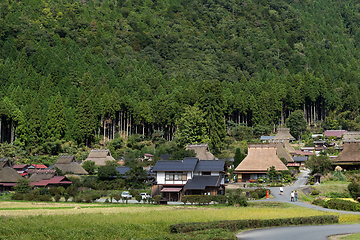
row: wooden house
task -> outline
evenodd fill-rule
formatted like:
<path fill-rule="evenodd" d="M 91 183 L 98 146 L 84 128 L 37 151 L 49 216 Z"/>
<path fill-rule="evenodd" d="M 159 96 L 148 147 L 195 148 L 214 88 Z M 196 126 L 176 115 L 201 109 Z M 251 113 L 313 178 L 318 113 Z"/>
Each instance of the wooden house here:
<path fill-rule="evenodd" d="M 226 166 L 224 160 L 200 160 L 197 158 L 185 158 L 181 160 L 157 161 L 152 171 L 156 173 L 156 178 L 157 184 L 152 187 L 152 196 L 159 194 L 168 200 L 179 201 L 182 195 L 216 195 L 225 193 L 225 174 Z"/>
<path fill-rule="evenodd" d="M 359 170 L 360 168 L 360 140 L 344 140 L 343 143 L 343 149 L 340 153 L 337 158 L 332 159 L 332 162 L 333 166 L 339 166 L 344 169 L 349 170 Z"/>
<path fill-rule="evenodd" d="M 208 144 L 199 144 L 197 145 L 188 145 L 186 146 L 186 150 L 194 150 L 195 154 L 196 152 L 196 157 L 200 160 L 211 160 L 215 159 L 214 155 L 211 153 L 209 148 Z"/>
<path fill-rule="evenodd" d="M 72 173 L 76 175 L 86 175 L 89 173 L 83 169 L 81 165 L 77 162 L 75 156 L 71 155 L 60 155 L 57 162 L 56 163 L 53 167 L 54 168 L 55 167 L 59 168 L 62 172 L 64 174 L 68 173 Z"/>
<path fill-rule="evenodd" d="M 285 165 L 279 158 L 277 155 L 277 148 L 276 144 L 267 144 L 261 145 L 248 145 L 248 154 L 245 158 L 236 168 L 234 172 L 238 177 L 238 181 L 243 182 L 257 182 L 257 179 L 261 177 L 266 177 L 269 168 L 274 166 L 276 171 L 283 171 L 289 169 Z"/>
<path fill-rule="evenodd" d="M 95 165 L 100 166 L 104 166 L 106 165 L 106 161 L 115 161 L 115 160 L 111 155 L 110 151 L 107 149 L 92 149 L 88 157 L 80 164 L 82 164 L 86 161 L 91 161 L 95 162 Z"/>
<path fill-rule="evenodd" d="M 20 174 L 14 169 L 13 170 L 13 165 L 11 161 L 7 158 L 1 158 L 0 161 L 0 192 L 8 191 L 12 190 L 12 186 L 13 188 L 20 177 L 21 178 Z"/>

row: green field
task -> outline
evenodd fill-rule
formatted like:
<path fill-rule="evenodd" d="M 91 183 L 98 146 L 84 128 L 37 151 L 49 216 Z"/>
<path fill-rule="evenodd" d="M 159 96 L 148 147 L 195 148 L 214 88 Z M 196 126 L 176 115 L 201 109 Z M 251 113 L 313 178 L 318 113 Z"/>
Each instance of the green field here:
<path fill-rule="evenodd" d="M 202 239 L 228 239 L 233 239 L 234 233 L 217 230 L 203 232 L 199 235 L 169 234 L 169 226 L 176 223 L 193 222 L 203 222 L 221 220 L 250 219 L 260 219 L 294 217 L 310 216 L 331 214 L 281 203 L 251 203 L 250 207 L 198 206 L 161 206 L 155 205 L 95 204 L 53 203 L 13 202 L 2 202 L 2 207 L 0 211 L 0 239 Z M 360 222 L 360 215 L 349 215 L 340 217 L 340 222 Z"/>

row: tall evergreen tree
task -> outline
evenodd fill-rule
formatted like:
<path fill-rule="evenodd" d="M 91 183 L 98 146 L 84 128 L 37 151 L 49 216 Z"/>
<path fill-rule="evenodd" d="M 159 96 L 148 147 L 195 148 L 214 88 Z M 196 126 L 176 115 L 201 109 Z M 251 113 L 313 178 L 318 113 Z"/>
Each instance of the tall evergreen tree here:
<path fill-rule="evenodd" d="M 38 145 L 41 140 L 41 121 L 40 117 L 41 115 L 39 103 L 37 96 L 35 96 L 31 105 L 29 117 L 29 119 L 27 123 L 28 127 L 28 141 L 31 147 L 34 147 Z"/>
<path fill-rule="evenodd" d="M 91 138 L 92 137 L 95 126 L 94 116 L 93 109 L 91 101 L 87 98 L 86 97 L 84 92 L 83 92 L 80 97 L 76 113 L 76 125 L 75 129 L 77 132 L 77 138 L 78 142 L 82 142 L 86 144 L 86 146 L 89 146 Z"/>
<path fill-rule="evenodd" d="M 47 117 L 46 128 L 46 137 L 49 138 L 61 139 L 64 137 L 66 128 L 66 122 L 65 115 L 62 98 L 59 92 L 54 101 L 50 104 Z"/>

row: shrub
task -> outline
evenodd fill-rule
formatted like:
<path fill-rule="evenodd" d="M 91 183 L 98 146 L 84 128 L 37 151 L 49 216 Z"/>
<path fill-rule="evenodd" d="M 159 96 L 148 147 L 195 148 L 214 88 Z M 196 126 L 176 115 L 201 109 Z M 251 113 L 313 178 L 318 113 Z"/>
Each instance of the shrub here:
<path fill-rule="evenodd" d="M 346 178 L 344 174 L 340 171 L 334 171 L 332 175 L 333 175 L 336 180 L 341 181 L 346 181 Z"/>
<path fill-rule="evenodd" d="M 353 202 L 345 200 L 337 199 L 332 199 L 328 201 L 327 201 L 325 205 L 325 207 L 332 209 L 350 211 L 360 211 L 360 204 L 358 203 Z"/>
<path fill-rule="evenodd" d="M 224 195 L 218 195 L 216 199 L 216 201 L 220 204 L 225 204 L 227 199 L 226 200 L 226 196 Z"/>
<path fill-rule="evenodd" d="M 348 185 L 348 189 L 351 195 L 354 199 L 358 199 L 356 198 L 360 197 L 360 184 L 354 181 Z"/>
<path fill-rule="evenodd" d="M 326 201 L 318 198 L 316 199 L 312 202 L 312 204 L 317 205 L 323 207 L 325 207 L 326 203 Z"/>
<path fill-rule="evenodd" d="M 56 194 L 54 198 L 55 201 L 58 202 L 59 202 L 59 201 L 61 197 L 59 194 Z"/>
<path fill-rule="evenodd" d="M 185 233 L 195 231 L 205 230 L 210 229 L 227 229 L 231 231 L 235 231 L 242 230 L 250 228 L 257 228 L 276 227 L 281 226 L 304 225 L 311 225 L 328 224 L 339 223 L 339 216 L 325 215 L 327 216 L 298 217 L 298 218 L 275 219 L 271 219 L 253 220 L 254 219 L 246 220 L 217 221 L 215 222 L 203 222 L 187 223 L 175 224 L 170 226 L 170 232 L 175 233 Z"/>
<path fill-rule="evenodd" d="M 53 196 L 57 195 L 58 193 L 60 196 L 60 190 L 59 189 L 55 187 L 51 187 L 49 190 L 50 195 Z"/>
<path fill-rule="evenodd" d="M 160 204 L 160 201 L 162 197 L 160 196 L 162 195 L 155 195 L 154 198 L 155 205 L 156 203 L 157 205 Z"/>
<path fill-rule="evenodd" d="M 66 193 L 64 194 L 65 202 L 67 202 L 70 196 L 70 195 Z"/>
<path fill-rule="evenodd" d="M 135 199 L 140 203 L 142 200 L 142 196 L 140 195 L 135 195 Z"/>
<path fill-rule="evenodd" d="M 48 195 L 40 195 L 38 198 L 39 201 L 48 201 L 46 202 L 52 201 L 52 199 L 51 195 L 47 194 Z"/>
<path fill-rule="evenodd" d="M 314 189 L 313 191 L 312 189 L 311 195 L 319 195 L 319 191 Z"/>
<path fill-rule="evenodd" d="M 254 191 L 255 192 L 251 192 L 251 194 L 250 192 L 251 198 L 259 199 L 259 197 L 258 193 Z"/>
<path fill-rule="evenodd" d="M 24 200 L 24 194 L 18 193 L 16 193 L 12 195 L 11 198 L 13 200 Z"/>

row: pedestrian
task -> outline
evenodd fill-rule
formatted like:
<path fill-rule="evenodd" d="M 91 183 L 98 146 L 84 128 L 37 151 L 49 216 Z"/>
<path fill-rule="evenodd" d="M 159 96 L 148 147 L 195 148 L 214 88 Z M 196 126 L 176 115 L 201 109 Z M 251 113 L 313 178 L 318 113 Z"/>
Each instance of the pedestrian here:
<path fill-rule="evenodd" d="M 283 195 L 283 187 L 280 187 L 280 195 Z"/>
<path fill-rule="evenodd" d="M 290 195 L 291 199 L 291 202 L 295 201 L 294 200 L 294 191 L 292 191 Z"/>
<path fill-rule="evenodd" d="M 295 201 L 297 201 L 298 195 L 297 191 L 295 189 L 294 197 L 295 195 Z"/>

